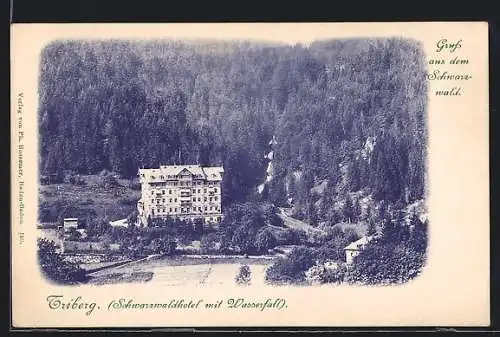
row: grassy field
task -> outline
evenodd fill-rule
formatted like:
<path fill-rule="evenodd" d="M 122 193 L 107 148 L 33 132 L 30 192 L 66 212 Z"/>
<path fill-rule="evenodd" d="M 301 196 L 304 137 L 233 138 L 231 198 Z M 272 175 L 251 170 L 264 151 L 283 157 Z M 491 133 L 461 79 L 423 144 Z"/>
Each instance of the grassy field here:
<path fill-rule="evenodd" d="M 137 202 L 140 197 L 140 190 L 131 188 L 131 180 L 119 179 L 116 186 L 106 187 L 100 186 L 98 176 L 92 176 L 82 176 L 86 185 L 62 184 L 41 185 L 39 189 L 40 205 L 42 221 L 54 221 L 62 212 L 64 217 L 85 217 L 86 214 L 99 217 L 115 220 L 127 217 L 132 211 L 136 210 Z"/>
<path fill-rule="evenodd" d="M 57 243 L 60 241 L 60 237 L 58 233 L 57 229 L 49 228 L 51 229 L 38 229 L 38 237 L 47 239 L 48 240 L 53 241 Z"/>
<path fill-rule="evenodd" d="M 114 276 L 118 276 L 114 283 L 122 283 L 124 279 L 133 275 L 143 275 L 147 273 L 152 273 L 152 278 L 146 282 L 168 286 L 191 285 L 216 285 L 235 284 L 234 280 L 240 268 L 243 264 L 247 264 L 250 268 L 252 275 L 252 284 L 264 284 L 265 270 L 272 260 L 252 258 L 236 258 L 232 257 L 203 259 L 184 256 L 180 257 L 175 257 L 147 260 L 93 273 L 91 283 L 96 284 L 111 283 Z"/>

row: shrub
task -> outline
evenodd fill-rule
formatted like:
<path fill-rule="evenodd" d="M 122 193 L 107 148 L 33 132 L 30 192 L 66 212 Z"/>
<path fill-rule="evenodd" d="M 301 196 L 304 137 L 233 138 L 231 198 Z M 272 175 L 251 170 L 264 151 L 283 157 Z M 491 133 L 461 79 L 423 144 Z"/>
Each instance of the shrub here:
<path fill-rule="evenodd" d="M 202 253 L 207 253 L 216 252 L 218 249 L 218 239 L 216 234 L 212 233 L 205 235 L 201 238 L 201 249 Z"/>
<path fill-rule="evenodd" d="M 88 198 L 84 200 L 79 203 L 81 206 L 85 206 L 94 204 L 94 200 L 90 198 Z"/>
<path fill-rule="evenodd" d="M 326 283 L 342 283 L 345 279 L 347 272 L 347 268 L 345 264 L 341 263 L 339 263 L 333 268 L 326 268 L 324 272 L 321 276 L 321 282 Z"/>
<path fill-rule="evenodd" d="M 303 246 L 299 247 L 295 247 L 286 258 L 277 258 L 274 264 L 269 267 L 266 272 L 266 280 L 270 282 L 275 282 L 298 283 L 304 281 L 305 277 L 305 271 L 314 265 L 315 258 L 314 251 L 306 247 Z"/>
<path fill-rule="evenodd" d="M 267 253 L 269 249 L 276 247 L 277 241 L 275 237 L 269 229 L 265 229 L 258 232 L 258 233 L 256 237 L 255 247 L 258 253 Z"/>
<path fill-rule="evenodd" d="M 151 253 L 155 254 L 166 255 L 173 255 L 177 247 L 177 243 L 172 239 L 168 237 L 164 237 L 166 238 L 156 238 L 151 241 L 148 247 L 148 249 Z"/>
<path fill-rule="evenodd" d="M 240 285 L 249 285 L 251 280 L 251 271 L 249 266 L 247 265 L 242 265 L 240 268 L 238 273 L 235 278 L 236 283 Z"/>
<path fill-rule="evenodd" d="M 84 281 L 87 279 L 85 269 L 80 268 L 78 264 L 64 260 L 61 254 L 57 253 L 55 243 L 46 239 L 38 239 L 37 243 L 38 249 L 38 257 L 41 269 L 44 275 L 49 279 L 57 283 L 66 284 L 71 284 Z"/>
<path fill-rule="evenodd" d="M 116 178 L 109 172 L 107 170 L 103 170 L 99 175 L 98 185 L 101 187 L 108 188 L 118 186 L 118 182 Z"/>
<path fill-rule="evenodd" d="M 289 228 L 282 233 L 282 238 L 283 244 L 297 245 L 304 244 L 307 240 L 307 235 L 305 231 L 301 229 Z"/>

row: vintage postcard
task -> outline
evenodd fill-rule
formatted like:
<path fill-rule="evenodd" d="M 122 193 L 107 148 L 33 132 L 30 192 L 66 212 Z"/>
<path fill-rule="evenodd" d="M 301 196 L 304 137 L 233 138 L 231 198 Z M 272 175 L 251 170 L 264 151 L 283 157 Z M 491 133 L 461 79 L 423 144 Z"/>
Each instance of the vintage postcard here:
<path fill-rule="evenodd" d="M 489 225 L 488 24 L 481 22 L 428 22 L 418 23 L 17 24 L 12 25 L 12 152 L 12 326 L 16 328 L 273 326 L 290 327 L 439 326 L 489 326 Z"/>

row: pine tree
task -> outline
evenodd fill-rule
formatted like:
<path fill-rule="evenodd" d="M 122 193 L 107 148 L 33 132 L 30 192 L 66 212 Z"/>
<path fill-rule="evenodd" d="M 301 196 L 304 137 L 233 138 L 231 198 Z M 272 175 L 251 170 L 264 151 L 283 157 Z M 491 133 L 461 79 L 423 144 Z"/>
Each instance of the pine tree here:
<path fill-rule="evenodd" d="M 354 217 L 354 208 L 352 200 L 350 196 L 348 195 L 345 200 L 343 208 L 343 215 L 344 221 L 346 221 L 350 223 L 353 221 Z"/>
<path fill-rule="evenodd" d="M 369 221 L 368 219 L 368 227 L 367 234 L 368 236 L 372 236 L 376 234 L 377 232 L 376 226 L 374 221 L 370 219 Z"/>

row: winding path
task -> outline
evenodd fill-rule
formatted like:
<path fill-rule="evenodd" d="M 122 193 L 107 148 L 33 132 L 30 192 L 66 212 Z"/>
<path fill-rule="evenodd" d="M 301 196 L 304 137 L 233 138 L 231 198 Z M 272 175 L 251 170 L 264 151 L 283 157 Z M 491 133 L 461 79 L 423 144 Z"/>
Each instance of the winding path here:
<path fill-rule="evenodd" d="M 279 208 L 280 212 L 278 214 L 280 217 L 284 222 L 285 226 L 290 227 L 288 228 L 301 229 L 307 231 L 305 232 L 321 231 L 320 229 L 316 228 L 305 222 L 294 218 L 286 214 L 285 210 L 283 208 Z"/>

